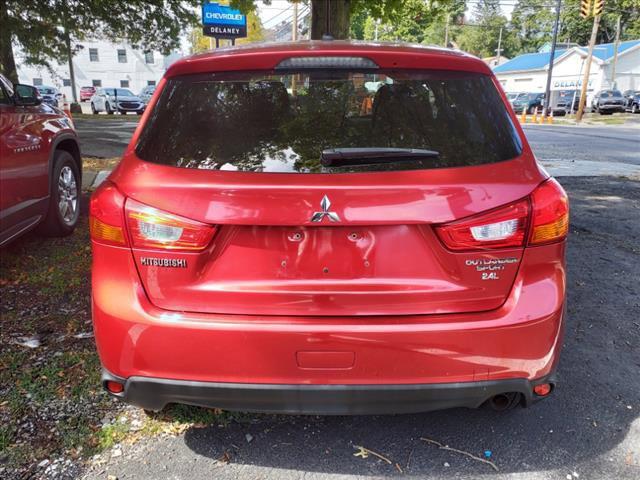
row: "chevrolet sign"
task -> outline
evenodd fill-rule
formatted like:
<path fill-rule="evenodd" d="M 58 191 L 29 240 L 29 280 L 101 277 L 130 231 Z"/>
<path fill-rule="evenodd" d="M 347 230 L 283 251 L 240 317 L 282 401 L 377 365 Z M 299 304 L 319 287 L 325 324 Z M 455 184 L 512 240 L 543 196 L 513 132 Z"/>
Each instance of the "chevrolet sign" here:
<path fill-rule="evenodd" d="M 215 3 L 204 3 L 202 6 L 202 16 L 203 34 L 207 36 L 230 39 L 247 37 L 246 17 L 238 10 L 233 9 L 228 6 Z"/>

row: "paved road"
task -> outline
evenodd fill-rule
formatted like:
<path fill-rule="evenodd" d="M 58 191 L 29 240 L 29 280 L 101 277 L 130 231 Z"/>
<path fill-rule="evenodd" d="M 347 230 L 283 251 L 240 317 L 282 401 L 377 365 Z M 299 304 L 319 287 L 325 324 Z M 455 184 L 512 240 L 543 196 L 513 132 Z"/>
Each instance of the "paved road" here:
<path fill-rule="evenodd" d="M 625 127 L 614 126 L 598 127 L 591 126 L 571 127 L 567 126 L 525 125 L 525 132 L 537 157 L 552 174 L 557 176 L 576 175 L 640 175 L 640 130 L 639 126 Z M 121 156 L 137 124 L 136 118 L 131 116 L 126 119 L 107 119 L 102 116 L 96 119 L 77 119 L 76 124 L 80 135 L 82 152 L 86 155 L 109 158 Z"/>
<path fill-rule="evenodd" d="M 116 120 L 107 119 L 100 115 L 100 118 L 94 119 L 81 119 L 79 118 L 74 120 L 80 139 L 80 145 L 83 155 L 88 156 L 106 158 L 118 157 L 122 155 L 138 123 L 138 118 L 130 116 L 131 120 L 118 119 Z"/>
<path fill-rule="evenodd" d="M 193 427 L 180 436 L 145 440 L 135 445 L 123 445 L 122 455 L 86 473 L 87 480 L 104 480 L 109 474 L 121 479 L 295 479 L 378 478 L 402 476 L 397 468 L 378 459 L 354 457 L 354 445 L 362 445 L 394 461 L 409 478 L 486 478 L 540 480 L 588 480 L 613 479 L 636 480 L 640 477 L 640 254 L 640 182 L 608 176 L 562 178 L 572 200 L 572 224 L 568 255 L 568 316 L 563 354 L 559 368 L 559 387 L 551 398 L 532 407 L 501 414 L 486 410 L 459 409 L 415 415 L 339 417 L 244 415 L 227 424 Z M 419 437 L 426 437 L 479 456 L 488 449 L 501 472 L 497 474 L 487 465 L 467 457 L 423 443 Z M 244 435 L 252 435 L 250 444 Z"/>

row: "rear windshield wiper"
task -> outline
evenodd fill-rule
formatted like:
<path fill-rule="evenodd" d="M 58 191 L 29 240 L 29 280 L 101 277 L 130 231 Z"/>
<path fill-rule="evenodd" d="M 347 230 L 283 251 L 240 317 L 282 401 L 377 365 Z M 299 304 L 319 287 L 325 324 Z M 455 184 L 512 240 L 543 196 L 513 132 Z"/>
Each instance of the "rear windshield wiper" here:
<path fill-rule="evenodd" d="M 321 163 L 324 167 L 378 163 L 403 162 L 414 159 L 435 158 L 439 157 L 439 152 L 433 150 L 421 149 L 397 148 L 336 148 L 323 150 L 321 158 Z"/>

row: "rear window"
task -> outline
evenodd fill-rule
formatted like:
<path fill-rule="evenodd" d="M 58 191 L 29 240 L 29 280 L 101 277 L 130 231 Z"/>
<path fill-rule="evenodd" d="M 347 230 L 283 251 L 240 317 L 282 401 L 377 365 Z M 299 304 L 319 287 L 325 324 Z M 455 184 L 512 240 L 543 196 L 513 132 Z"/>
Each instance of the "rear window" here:
<path fill-rule="evenodd" d="M 242 72 L 184 76 L 168 80 L 143 130 L 136 147 L 136 154 L 143 160 L 167 165 L 187 168 L 263 172 L 328 173 L 424 169 L 488 164 L 514 158 L 521 153 L 522 146 L 515 128 L 491 78 L 482 74 L 438 71 L 378 71 L 374 73 L 330 70 L 298 72 Z M 325 160 L 328 152 L 368 152 L 352 160 L 331 164 Z M 424 153 L 413 157 L 414 150 Z"/>

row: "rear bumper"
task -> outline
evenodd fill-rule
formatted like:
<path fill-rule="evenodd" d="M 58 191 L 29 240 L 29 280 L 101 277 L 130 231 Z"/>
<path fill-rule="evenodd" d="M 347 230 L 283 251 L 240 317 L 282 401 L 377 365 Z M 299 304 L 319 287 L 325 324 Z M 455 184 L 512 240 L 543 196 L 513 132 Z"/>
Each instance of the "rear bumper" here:
<path fill-rule="evenodd" d="M 597 107 L 601 110 L 606 111 L 612 111 L 623 112 L 625 111 L 625 107 L 624 105 L 614 104 L 601 104 Z"/>
<path fill-rule="evenodd" d="M 532 401 L 532 384 L 551 375 L 558 363 L 563 336 L 565 284 L 564 243 L 527 249 L 509 297 L 501 308 L 485 312 L 435 315 L 356 317 L 289 317 L 203 314 L 162 310 L 151 304 L 145 295 L 130 249 L 94 244 L 92 306 L 96 343 L 102 364 L 109 375 L 126 385 L 121 399 L 152 410 L 162 408 L 166 402 L 179 402 L 230 409 L 282 412 L 345 413 L 409 412 L 460 406 L 476 407 L 497 393 L 520 391 L 528 404 Z"/>
<path fill-rule="evenodd" d="M 397 385 L 300 385 L 221 383 L 172 380 L 143 377 L 132 377 L 123 380 L 103 370 L 103 385 L 108 381 L 118 381 L 126 386 L 122 393 L 112 395 L 129 403 L 148 410 L 159 411 L 170 403 L 180 403 L 212 408 L 251 412 L 324 415 L 340 415 L 414 413 L 458 407 L 477 408 L 495 395 L 513 392 L 521 393 L 524 407 L 544 398 L 533 394 L 533 386 L 547 382 L 555 386 L 555 382 L 550 376 L 533 381 L 525 379 L 511 379 L 491 381 L 435 384 Z"/>

